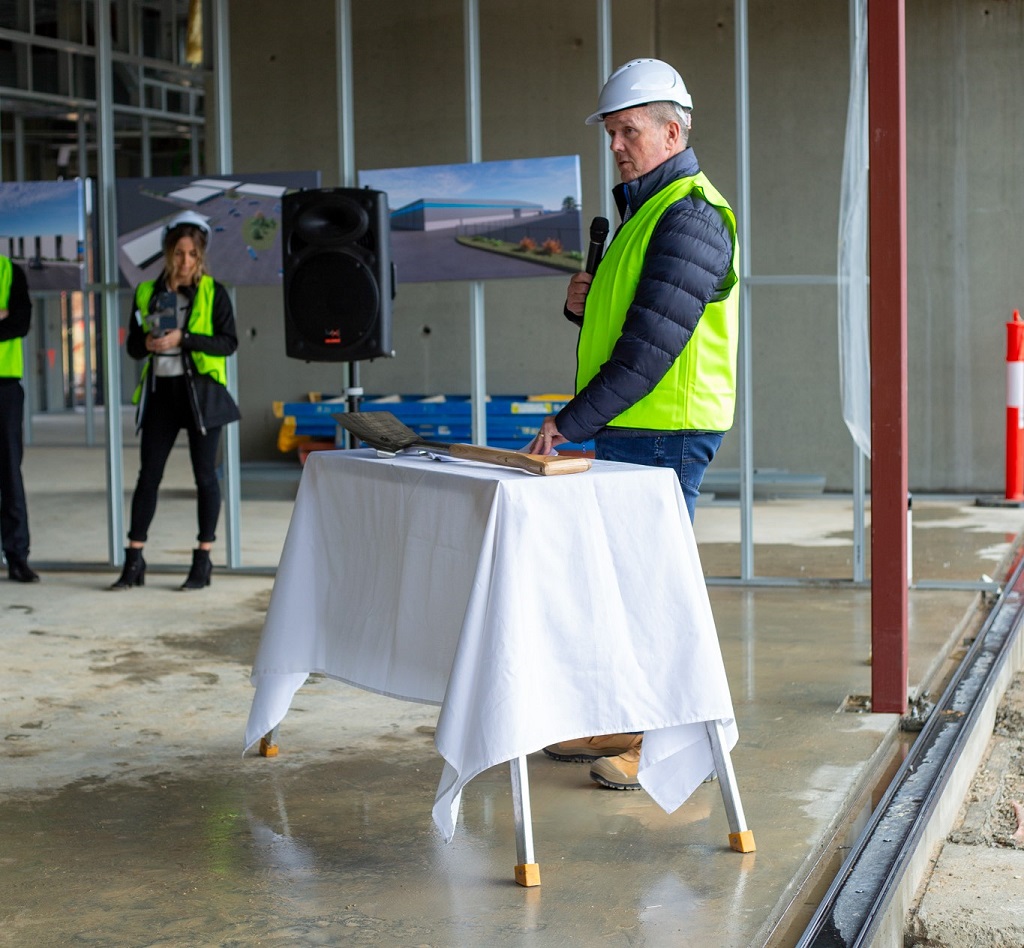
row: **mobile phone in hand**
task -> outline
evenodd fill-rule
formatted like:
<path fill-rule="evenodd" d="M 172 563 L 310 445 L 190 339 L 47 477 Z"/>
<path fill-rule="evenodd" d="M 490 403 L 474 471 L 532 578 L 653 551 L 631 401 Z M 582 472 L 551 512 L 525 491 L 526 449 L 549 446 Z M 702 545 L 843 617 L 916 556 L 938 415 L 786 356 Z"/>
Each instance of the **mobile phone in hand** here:
<path fill-rule="evenodd" d="M 148 322 L 153 335 L 158 337 L 164 335 L 167 331 L 177 328 L 177 318 L 176 314 L 177 302 L 177 293 L 166 291 L 158 294 L 155 299 Z"/>

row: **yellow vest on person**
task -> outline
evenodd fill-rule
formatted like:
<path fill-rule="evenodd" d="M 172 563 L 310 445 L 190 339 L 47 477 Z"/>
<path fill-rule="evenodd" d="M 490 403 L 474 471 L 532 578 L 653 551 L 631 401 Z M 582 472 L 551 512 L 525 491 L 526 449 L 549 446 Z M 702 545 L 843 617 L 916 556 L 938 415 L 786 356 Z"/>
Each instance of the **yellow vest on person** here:
<path fill-rule="evenodd" d="M 200 277 L 195 297 L 192 304 L 186 329 L 190 334 L 213 336 L 213 303 L 215 288 L 213 278 L 208 275 Z M 191 350 L 189 354 L 198 371 L 209 376 L 222 385 L 226 385 L 226 357 Z M 136 302 L 141 313 L 148 313 L 156 281 L 147 281 L 138 285 L 136 292 Z M 133 404 L 138 402 L 149 368 L 151 359 L 147 361 L 132 400 Z"/>
<path fill-rule="evenodd" d="M 658 384 L 650 393 L 610 421 L 608 426 L 663 431 L 690 430 L 725 431 L 731 427 L 734 417 L 739 317 L 738 282 L 736 278 L 724 299 L 707 305 L 688 343 Z M 733 247 L 732 268 L 734 278 L 738 270 L 738 247 L 735 216 L 727 202 L 702 173 L 675 180 L 651 197 L 620 228 L 597 270 L 586 301 L 585 316 L 578 343 L 577 393 L 585 387 L 609 358 L 618 339 L 640 278 L 647 247 L 657 224 L 669 206 L 694 191 L 720 212 L 729 229 Z"/>
<path fill-rule="evenodd" d="M 0 377 L 9 378 L 21 378 L 23 374 L 23 346 L 21 337 L 0 342 Z M 7 309 L 8 307 L 13 276 L 13 265 L 8 257 L 0 255 L 0 309 Z"/>

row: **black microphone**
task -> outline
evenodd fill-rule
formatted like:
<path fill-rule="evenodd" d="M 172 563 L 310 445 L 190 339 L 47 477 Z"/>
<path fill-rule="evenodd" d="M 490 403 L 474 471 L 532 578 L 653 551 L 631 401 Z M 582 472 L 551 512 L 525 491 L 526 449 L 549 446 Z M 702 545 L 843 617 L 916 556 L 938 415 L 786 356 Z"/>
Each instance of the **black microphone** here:
<path fill-rule="evenodd" d="M 598 216 L 593 219 L 590 228 L 590 243 L 585 272 L 594 275 L 603 255 L 605 241 L 609 231 L 609 223 L 606 218 Z"/>

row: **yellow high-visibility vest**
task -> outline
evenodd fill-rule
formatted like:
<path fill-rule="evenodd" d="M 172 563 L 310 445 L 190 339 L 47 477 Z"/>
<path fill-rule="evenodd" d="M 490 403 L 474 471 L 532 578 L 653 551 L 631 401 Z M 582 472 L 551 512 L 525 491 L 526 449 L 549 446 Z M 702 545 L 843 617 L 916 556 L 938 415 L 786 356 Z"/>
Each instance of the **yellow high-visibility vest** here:
<path fill-rule="evenodd" d="M 576 392 L 582 391 L 609 358 L 616 342 L 620 337 L 627 312 L 636 293 L 649 241 L 660 218 L 672 204 L 694 191 L 720 212 L 729 229 L 733 252 L 730 277 L 732 284 L 725 298 L 708 303 L 689 341 L 659 383 L 646 396 L 611 420 L 608 426 L 665 431 L 686 430 L 728 431 L 734 417 L 739 318 L 738 269 L 738 246 L 735 217 L 727 202 L 702 173 L 673 181 L 646 201 L 620 228 L 596 272 L 587 299 L 577 351 L 578 362 Z"/>
<path fill-rule="evenodd" d="M 21 337 L 0 342 L 0 377 L 9 378 L 23 378 L 23 346 Z M 13 276 L 13 265 L 8 257 L 0 255 L 0 309 L 7 309 L 8 307 Z"/>

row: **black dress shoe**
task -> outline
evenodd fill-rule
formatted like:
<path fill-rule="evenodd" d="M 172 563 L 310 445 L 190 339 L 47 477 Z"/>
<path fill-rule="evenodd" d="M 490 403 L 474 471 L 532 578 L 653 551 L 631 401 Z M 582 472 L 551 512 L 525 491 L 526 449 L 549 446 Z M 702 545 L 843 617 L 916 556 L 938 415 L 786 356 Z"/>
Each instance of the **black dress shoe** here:
<path fill-rule="evenodd" d="M 16 582 L 27 583 L 39 582 L 40 578 L 38 574 L 32 570 L 26 561 L 22 559 L 8 557 L 8 569 L 9 579 Z"/>

